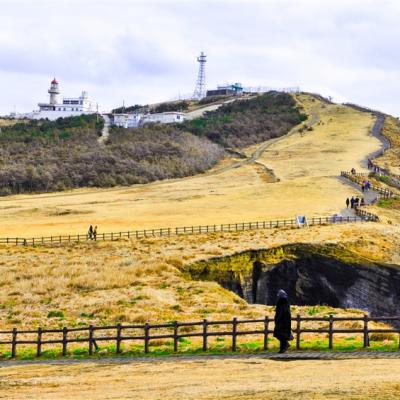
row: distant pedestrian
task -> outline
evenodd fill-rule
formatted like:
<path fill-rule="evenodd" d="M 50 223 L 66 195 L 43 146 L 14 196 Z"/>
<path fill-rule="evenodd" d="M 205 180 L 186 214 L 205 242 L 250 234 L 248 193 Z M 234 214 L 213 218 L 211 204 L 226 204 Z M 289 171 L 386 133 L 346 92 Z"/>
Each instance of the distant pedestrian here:
<path fill-rule="evenodd" d="M 355 206 L 358 207 L 359 206 L 360 198 L 357 196 L 355 199 Z"/>
<path fill-rule="evenodd" d="M 365 190 L 365 184 L 364 181 L 361 185 L 361 189 L 363 193 Z"/>
<path fill-rule="evenodd" d="M 346 200 L 346 207 L 348 208 L 350 203 L 350 199 L 348 197 Z"/>
<path fill-rule="evenodd" d="M 360 206 L 365 206 L 365 202 L 364 198 L 361 198 Z"/>
<path fill-rule="evenodd" d="M 274 329 L 273 336 L 279 340 L 280 344 L 280 348 L 279 353 L 284 353 L 290 346 L 288 342 L 293 339 L 291 327 L 291 316 L 290 305 L 288 299 L 287 293 L 283 290 L 279 290 L 277 296 L 277 301 L 274 322 L 275 320 L 275 325 Z"/>
<path fill-rule="evenodd" d="M 352 210 L 354 208 L 355 200 L 354 196 L 353 195 L 350 201 L 351 205 Z"/>
<path fill-rule="evenodd" d="M 88 231 L 88 239 L 91 240 L 92 240 L 93 236 L 93 227 L 91 224 Z"/>
<path fill-rule="evenodd" d="M 356 171 L 354 167 L 351 169 L 351 172 L 353 175 L 356 174 Z"/>
<path fill-rule="evenodd" d="M 97 238 L 97 227 L 96 225 L 93 231 L 93 237 L 96 242 Z"/>

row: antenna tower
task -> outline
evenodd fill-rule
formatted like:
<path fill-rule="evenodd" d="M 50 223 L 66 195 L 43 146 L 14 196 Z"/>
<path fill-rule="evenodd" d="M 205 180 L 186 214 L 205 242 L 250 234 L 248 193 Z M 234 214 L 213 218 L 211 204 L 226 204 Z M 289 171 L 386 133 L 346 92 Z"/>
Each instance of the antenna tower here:
<path fill-rule="evenodd" d="M 205 69 L 206 57 L 206 55 L 202 52 L 201 52 L 199 57 L 197 57 L 197 61 L 199 62 L 199 69 L 198 76 L 194 92 L 192 98 L 196 100 L 200 100 L 205 97 L 206 93 Z"/>

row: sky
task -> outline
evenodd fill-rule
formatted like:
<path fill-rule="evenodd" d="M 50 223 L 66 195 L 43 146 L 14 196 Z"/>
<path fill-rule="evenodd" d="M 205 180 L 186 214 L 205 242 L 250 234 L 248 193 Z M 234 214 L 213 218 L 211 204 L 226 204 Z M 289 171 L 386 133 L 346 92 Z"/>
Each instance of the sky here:
<path fill-rule="evenodd" d="M 62 93 L 65 97 L 78 97 L 83 89 L 98 103 L 101 110 L 107 111 L 120 105 L 143 104 L 170 100 L 193 92 L 198 72 L 197 57 L 202 50 L 207 54 L 206 74 L 207 88 L 230 82 L 240 82 L 245 86 L 266 86 L 276 88 L 298 86 L 301 90 L 324 94 L 339 102 L 352 102 L 399 116 L 400 110 L 397 99 L 400 92 L 400 54 L 398 50 L 400 35 L 400 1 L 396 0 L 211 0 L 169 0 L 0 0 L 0 116 L 12 111 L 27 112 L 37 109 L 37 103 L 47 101 L 50 81 L 55 77 L 59 80 Z"/>

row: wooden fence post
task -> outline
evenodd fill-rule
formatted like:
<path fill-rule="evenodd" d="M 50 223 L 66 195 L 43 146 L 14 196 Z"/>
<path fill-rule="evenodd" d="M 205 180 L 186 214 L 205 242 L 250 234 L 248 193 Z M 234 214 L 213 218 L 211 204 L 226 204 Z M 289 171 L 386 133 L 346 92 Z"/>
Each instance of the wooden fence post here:
<path fill-rule="evenodd" d="M 207 319 L 204 319 L 203 322 L 203 333 L 202 331 L 203 344 L 202 349 L 204 352 L 207 351 L 207 331 L 208 323 Z"/>
<path fill-rule="evenodd" d="M 67 355 L 67 335 L 68 331 L 67 327 L 63 327 L 63 331 L 62 348 L 62 355 L 65 356 Z"/>
<path fill-rule="evenodd" d="M 89 355 L 93 355 L 93 348 L 94 343 L 93 336 L 94 332 L 93 329 L 93 325 L 90 325 L 89 328 Z"/>
<path fill-rule="evenodd" d="M 36 352 L 37 357 L 39 357 L 41 356 L 42 338 L 42 328 L 40 327 L 38 328 L 37 341 L 37 354 Z"/>
<path fill-rule="evenodd" d="M 329 319 L 329 349 L 332 349 L 333 347 L 333 316 L 334 315 L 330 314 Z"/>
<path fill-rule="evenodd" d="M 297 322 L 296 329 L 296 350 L 300 350 L 300 343 L 301 325 L 301 319 L 300 314 L 297 314 L 296 321 Z"/>
<path fill-rule="evenodd" d="M 11 356 L 13 359 L 16 355 L 17 337 L 17 328 L 13 328 L 12 333 L 12 341 Z"/>
<path fill-rule="evenodd" d="M 121 353 L 121 332 L 122 330 L 121 323 L 118 323 L 117 326 L 116 344 L 116 352 L 117 354 Z"/>
<path fill-rule="evenodd" d="M 237 319 L 235 316 L 232 321 L 232 351 L 235 352 L 237 348 L 236 341 L 237 343 Z"/>
<path fill-rule="evenodd" d="M 266 316 L 264 322 L 264 350 L 267 350 L 268 348 L 268 337 L 269 331 L 268 333 L 269 325 L 269 318 L 270 317 Z"/>
<path fill-rule="evenodd" d="M 363 323 L 364 321 L 363 336 L 363 345 L 364 347 L 368 347 L 369 345 L 368 326 L 368 322 L 369 318 L 367 314 L 364 315 Z"/>
<path fill-rule="evenodd" d="M 176 320 L 174 323 L 174 338 L 173 336 L 174 344 L 174 352 L 177 352 L 178 350 L 178 324 Z"/>
<path fill-rule="evenodd" d="M 145 323 L 144 330 L 144 350 L 146 354 L 149 352 L 149 332 L 150 328 L 148 323 Z"/>

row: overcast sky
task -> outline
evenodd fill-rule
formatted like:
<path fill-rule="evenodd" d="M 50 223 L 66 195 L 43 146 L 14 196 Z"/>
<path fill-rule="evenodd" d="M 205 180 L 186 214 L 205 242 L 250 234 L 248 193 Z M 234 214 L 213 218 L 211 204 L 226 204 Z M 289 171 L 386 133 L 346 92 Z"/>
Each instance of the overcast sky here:
<path fill-rule="evenodd" d="M 77 97 L 84 88 L 104 111 L 122 104 L 148 103 L 171 99 L 193 91 L 198 69 L 197 56 L 202 49 L 207 55 L 206 73 L 208 89 L 226 82 L 240 82 L 246 86 L 267 86 L 278 87 L 299 86 L 301 90 L 318 92 L 340 101 L 351 101 L 399 116 L 398 98 L 400 91 L 399 51 L 400 33 L 400 1 L 396 0 L 302 0 L 224 1 L 82 0 L 0 0 L 0 114 L 7 114 L 16 107 L 17 111 L 30 111 L 36 108 L 39 101 L 46 101 L 49 84 L 54 76 L 60 81 L 62 96 Z"/>

